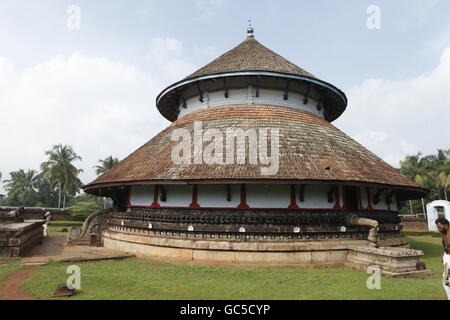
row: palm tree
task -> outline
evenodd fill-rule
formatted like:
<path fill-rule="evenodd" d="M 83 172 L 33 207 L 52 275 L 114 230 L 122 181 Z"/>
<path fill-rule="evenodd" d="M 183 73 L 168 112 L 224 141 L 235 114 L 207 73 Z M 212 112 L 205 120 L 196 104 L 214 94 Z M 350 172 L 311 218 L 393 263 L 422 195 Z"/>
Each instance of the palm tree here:
<path fill-rule="evenodd" d="M 95 166 L 97 175 L 101 175 L 119 163 L 119 160 L 116 158 L 112 156 L 110 156 L 105 159 L 104 160 L 100 159 L 99 160 L 100 165 Z"/>
<path fill-rule="evenodd" d="M 77 160 L 82 160 L 82 158 L 75 153 L 71 146 L 63 145 L 61 144 L 53 146 L 52 150 L 45 151 L 45 154 L 49 157 L 48 161 L 41 164 L 41 168 L 45 176 L 50 182 L 54 190 L 58 189 L 59 194 L 58 199 L 58 208 L 61 208 L 61 194 L 64 193 L 64 200 L 63 207 L 65 207 L 65 197 L 66 193 L 74 195 L 80 190 L 82 184 L 78 176 L 83 170 L 75 167 L 72 163 Z"/>
<path fill-rule="evenodd" d="M 448 198 L 447 193 L 449 189 L 450 191 L 450 174 L 448 174 L 447 177 L 446 181 L 444 183 L 444 187 L 445 197 L 448 202 Z"/>
<path fill-rule="evenodd" d="M 424 176 L 426 172 L 427 162 L 428 161 L 426 157 L 422 157 L 421 153 L 416 154 L 418 155 L 408 156 L 404 159 L 406 160 L 400 162 L 401 170 L 400 168 L 401 173 L 413 180 L 420 185 L 425 187 L 425 180 Z M 425 213 L 425 205 L 423 197 L 421 200 L 423 213 Z M 411 210 L 411 214 L 413 214 L 412 201 L 409 201 Z"/>
<path fill-rule="evenodd" d="M 444 194 L 444 199 L 448 200 L 447 192 L 448 186 L 446 182 L 448 177 L 450 173 L 450 150 L 445 151 L 439 149 L 436 155 L 428 156 L 429 162 L 428 173 L 429 179 L 429 183 L 437 192 L 439 199 L 441 199 L 442 191 Z"/>
<path fill-rule="evenodd" d="M 4 181 L 5 188 L 8 192 L 8 197 L 18 200 L 20 204 L 24 206 L 28 204 L 32 205 L 33 198 L 37 195 L 36 189 L 37 178 L 38 178 L 36 170 L 29 170 L 25 172 L 22 168 L 20 170 L 10 173 L 11 179 Z"/>
<path fill-rule="evenodd" d="M 415 179 L 416 176 L 423 173 L 422 170 L 424 159 L 421 153 L 416 154 L 418 155 L 408 156 L 406 157 L 404 161 L 400 161 L 401 173 L 405 175 L 411 179 Z"/>
<path fill-rule="evenodd" d="M 446 201 L 448 201 L 447 192 L 448 188 L 449 190 L 450 182 L 450 174 L 449 174 L 445 172 L 439 172 L 437 175 L 437 185 L 440 190 L 442 189 L 444 192 L 444 197 Z"/>

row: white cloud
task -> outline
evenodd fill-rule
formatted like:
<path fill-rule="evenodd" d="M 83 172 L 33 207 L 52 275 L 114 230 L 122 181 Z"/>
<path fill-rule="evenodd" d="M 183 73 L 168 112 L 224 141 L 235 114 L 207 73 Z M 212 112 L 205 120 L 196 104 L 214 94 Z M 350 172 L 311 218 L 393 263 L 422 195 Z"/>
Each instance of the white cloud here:
<path fill-rule="evenodd" d="M 450 47 L 442 53 L 439 65 L 431 73 L 400 81 L 389 81 L 381 79 L 367 79 L 361 85 L 348 89 L 349 106 L 341 119 L 337 120 L 336 124 L 360 142 L 392 165 L 398 167 L 400 162 L 406 155 L 413 154 L 420 151 L 426 154 L 435 153 L 436 149 L 441 148 L 446 149 L 450 148 Z"/>
<path fill-rule="evenodd" d="M 147 58 L 148 62 L 153 66 L 153 73 L 157 74 L 161 78 L 167 83 L 172 83 L 181 79 L 194 72 L 196 68 L 193 64 L 187 61 L 183 57 L 183 43 L 177 39 L 156 37 L 152 39 L 150 49 Z"/>
<path fill-rule="evenodd" d="M 195 6 L 199 11 L 197 18 L 197 20 L 198 20 L 205 23 L 210 21 L 216 16 L 218 12 L 224 8 L 225 2 L 224 0 L 196 0 L 195 2 Z"/>
<path fill-rule="evenodd" d="M 40 164 L 46 160 L 44 151 L 59 143 L 72 145 L 74 149 L 84 160 L 77 164 L 85 171 L 81 177 L 84 184 L 92 181 L 95 177 L 93 166 L 98 164 L 98 159 L 113 155 L 122 159 L 142 145 L 169 124 L 157 111 L 154 101 L 166 78 L 183 77 L 193 70 L 193 66 L 181 58 L 182 50 L 182 43 L 176 39 L 154 38 L 150 52 L 152 70 L 151 74 L 144 73 L 132 66 L 95 57 L 89 57 L 79 53 L 74 53 L 68 56 L 56 56 L 42 63 L 25 70 L 15 70 L 12 62 L 0 56 L 0 171 L 5 179 L 9 178 L 9 172 L 22 168 L 39 170 Z"/>
<path fill-rule="evenodd" d="M 408 142 L 404 140 L 397 141 L 397 143 L 391 143 L 392 140 L 388 133 L 375 131 L 367 130 L 354 135 L 353 138 L 364 146 L 375 152 L 377 154 L 382 156 L 383 160 L 387 162 L 396 167 L 400 166 L 399 165 L 399 161 L 404 159 L 406 155 L 416 154 L 419 150 L 417 146 Z"/>

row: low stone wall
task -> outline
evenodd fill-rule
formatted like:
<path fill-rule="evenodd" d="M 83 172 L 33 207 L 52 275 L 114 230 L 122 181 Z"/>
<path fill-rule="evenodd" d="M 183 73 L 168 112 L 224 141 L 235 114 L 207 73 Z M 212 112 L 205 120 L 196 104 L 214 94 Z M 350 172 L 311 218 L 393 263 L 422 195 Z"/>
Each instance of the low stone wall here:
<path fill-rule="evenodd" d="M 25 208 L 20 215 L 26 220 L 41 220 L 45 219 L 44 215 L 48 212 L 50 212 L 52 216 L 52 221 L 77 221 L 81 220 L 73 216 L 67 211 L 55 209 L 39 208 Z M 7 207 L 0 207 L 0 212 L 8 212 L 13 211 L 17 208 Z"/>
<path fill-rule="evenodd" d="M 401 220 L 401 224 L 403 227 L 403 229 L 410 230 L 420 230 L 427 231 L 428 229 L 428 222 L 426 218 L 406 217 L 402 217 Z"/>
<path fill-rule="evenodd" d="M 51 221 L 80 221 L 82 220 L 76 218 L 76 217 L 71 216 L 71 214 L 67 212 L 58 212 L 54 213 L 51 213 Z M 44 211 L 43 213 L 39 212 L 25 212 L 22 216 L 27 220 L 35 220 L 44 219 L 44 214 L 49 211 Z"/>
<path fill-rule="evenodd" d="M 144 232 L 116 231 L 112 229 L 103 231 L 103 244 L 107 248 L 134 254 L 140 256 L 191 264 L 217 266 L 246 267 L 286 267 L 305 268 L 346 267 L 366 272 L 369 267 L 378 267 L 381 275 L 399 277 L 422 277 L 431 275 L 431 271 L 427 270 L 425 265 L 420 259 L 424 253 L 420 251 L 408 249 L 408 241 L 405 237 L 380 241 L 381 248 L 369 247 L 369 242 L 364 240 L 298 241 L 239 241 L 231 239 L 215 240 L 206 239 L 202 237 L 195 239 L 183 239 L 170 237 L 150 235 Z"/>
<path fill-rule="evenodd" d="M 172 259 L 202 264 L 215 264 L 241 266 L 268 267 L 306 267 L 343 266 L 346 261 L 349 246 L 368 246 L 368 240 L 334 240 L 312 241 L 295 241 L 287 239 L 283 241 L 263 241 L 243 240 L 240 235 L 236 235 L 237 239 L 212 239 L 206 236 L 188 238 L 158 235 L 145 232 L 118 231 L 111 228 L 103 232 L 103 243 L 106 248 L 118 250 L 138 255 Z M 408 247 L 408 239 L 404 237 L 399 237 L 379 241 L 381 246 L 389 246 Z"/>

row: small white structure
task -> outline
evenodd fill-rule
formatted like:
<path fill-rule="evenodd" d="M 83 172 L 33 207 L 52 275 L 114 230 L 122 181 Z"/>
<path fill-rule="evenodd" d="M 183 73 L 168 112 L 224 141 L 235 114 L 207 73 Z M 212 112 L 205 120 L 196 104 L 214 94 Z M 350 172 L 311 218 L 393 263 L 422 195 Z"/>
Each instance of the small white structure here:
<path fill-rule="evenodd" d="M 50 212 L 47 212 L 44 216 L 46 219 L 46 221 L 44 225 L 43 226 L 44 230 L 43 231 L 44 237 L 48 237 L 48 226 L 51 219 L 51 215 Z"/>
<path fill-rule="evenodd" d="M 450 220 L 450 203 L 449 201 L 441 200 L 437 200 L 427 204 L 426 209 L 427 209 L 428 227 L 429 231 L 438 231 L 436 226 L 435 223 L 436 219 L 439 217 L 438 208 L 443 208 L 444 210 L 444 215 L 447 220 Z"/>

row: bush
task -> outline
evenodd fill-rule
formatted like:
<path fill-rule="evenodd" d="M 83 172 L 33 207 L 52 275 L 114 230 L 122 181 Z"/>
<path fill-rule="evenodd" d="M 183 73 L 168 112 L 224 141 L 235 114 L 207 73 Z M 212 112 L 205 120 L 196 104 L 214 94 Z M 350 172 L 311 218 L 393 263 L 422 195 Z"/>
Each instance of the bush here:
<path fill-rule="evenodd" d="M 85 219 L 94 212 L 102 209 L 102 202 L 101 198 L 99 198 L 85 194 L 75 198 L 73 206 L 66 208 L 66 210 L 70 212 L 73 217 Z"/>

